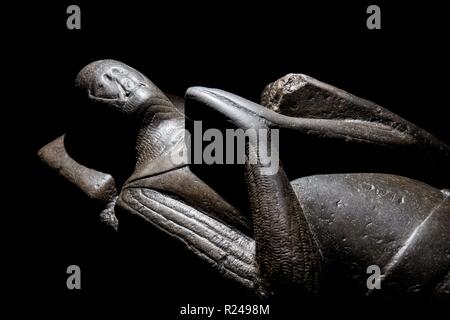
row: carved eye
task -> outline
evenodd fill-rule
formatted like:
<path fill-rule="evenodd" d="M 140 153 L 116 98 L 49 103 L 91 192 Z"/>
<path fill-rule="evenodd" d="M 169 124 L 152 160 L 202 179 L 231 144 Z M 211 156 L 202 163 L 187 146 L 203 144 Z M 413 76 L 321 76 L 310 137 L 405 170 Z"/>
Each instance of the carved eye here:
<path fill-rule="evenodd" d="M 104 75 L 103 73 L 103 78 L 104 78 L 109 81 L 112 81 L 113 80 L 110 74 L 109 73 L 105 73 Z"/>

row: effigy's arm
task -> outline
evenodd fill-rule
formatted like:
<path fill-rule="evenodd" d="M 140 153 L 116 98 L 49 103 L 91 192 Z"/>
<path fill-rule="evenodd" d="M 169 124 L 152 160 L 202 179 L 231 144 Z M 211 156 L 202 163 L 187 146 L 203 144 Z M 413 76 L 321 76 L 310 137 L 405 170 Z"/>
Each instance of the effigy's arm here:
<path fill-rule="evenodd" d="M 256 245 L 256 257 L 258 269 L 264 290 L 270 295 L 274 295 L 300 292 L 306 295 L 314 295 L 318 291 L 321 266 L 321 258 L 318 246 L 308 223 L 304 215 L 298 199 L 282 166 L 274 168 L 268 163 L 261 162 L 263 152 L 269 151 L 272 159 L 278 156 L 278 146 L 270 141 L 260 141 L 249 133 L 248 138 L 245 172 L 253 225 L 253 235 Z M 246 130 L 268 130 L 268 127 L 261 118 L 250 112 L 243 105 L 254 103 L 229 93 L 219 90 L 196 87 L 188 90 L 186 94 L 186 105 L 193 104 L 197 106 L 207 106 L 222 114 L 239 128 Z M 268 144 L 266 149 L 261 147 L 264 143 Z M 256 163 L 250 163 L 250 159 L 256 159 Z M 266 136 L 271 136 L 269 131 Z"/>

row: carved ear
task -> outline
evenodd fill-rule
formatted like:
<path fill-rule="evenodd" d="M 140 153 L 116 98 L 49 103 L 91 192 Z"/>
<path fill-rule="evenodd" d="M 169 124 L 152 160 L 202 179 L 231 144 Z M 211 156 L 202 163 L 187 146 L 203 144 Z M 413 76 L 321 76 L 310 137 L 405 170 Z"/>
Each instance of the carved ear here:
<path fill-rule="evenodd" d="M 378 128 L 385 128 L 385 135 L 398 136 L 400 139 L 387 139 L 386 143 L 398 143 L 411 144 L 423 149 L 428 149 L 450 157 L 450 148 L 426 131 L 397 115 L 370 101 L 355 96 L 347 92 L 302 74 L 289 74 L 266 86 L 261 97 L 261 104 L 271 110 L 283 115 L 299 118 L 339 120 L 349 123 L 359 123 L 365 126 L 368 133 L 373 131 L 372 138 L 377 139 L 374 135 Z"/>

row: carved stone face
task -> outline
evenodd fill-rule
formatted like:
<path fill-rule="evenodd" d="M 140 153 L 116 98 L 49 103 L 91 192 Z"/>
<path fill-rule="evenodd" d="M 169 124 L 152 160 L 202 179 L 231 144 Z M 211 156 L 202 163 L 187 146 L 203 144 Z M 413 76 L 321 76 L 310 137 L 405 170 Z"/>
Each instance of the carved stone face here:
<path fill-rule="evenodd" d="M 146 101 L 150 95 L 149 88 L 154 87 L 153 83 L 138 71 L 122 63 L 112 60 L 100 60 L 92 63 L 83 68 L 78 75 L 76 81 L 76 85 L 87 95 L 89 99 L 108 105 L 128 114 L 132 113 Z"/>

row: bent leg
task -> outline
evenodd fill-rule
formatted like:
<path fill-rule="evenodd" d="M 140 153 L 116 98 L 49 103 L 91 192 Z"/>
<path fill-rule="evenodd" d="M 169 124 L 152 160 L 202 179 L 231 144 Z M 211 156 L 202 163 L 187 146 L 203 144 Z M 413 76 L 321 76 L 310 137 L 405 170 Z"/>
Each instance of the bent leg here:
<path fill-rule="evenodd" d="M 256 255 L 259 271 L 265 290 L 270 294 L 275 294 L 292 291 L 300 291 L 308 295 L 315 294 L 318 288 L 321 265 L 321 259 L 318 247 L 298 200 L 286 175 L 281 165 L 276 173 L 269 175 L 270 166 L 261 165 L 261 156 L 257 141 L 250 141 L 248 145 L 248 158 L 253 159 L 258 159 L 257 164 L 246 163 L 246 179 L 252 214 L 254 237 L 256 244 Z M 196 104 L 195 107 L 208 107 L 224 115 L 240 128 L 245 129 L 269 129 L 265 120 L 249 111 L 248 105 L 255 106 L 252 102 L 220 90 L 201 88 L 190 88 L 186 94 L 186 104 Z"/>

